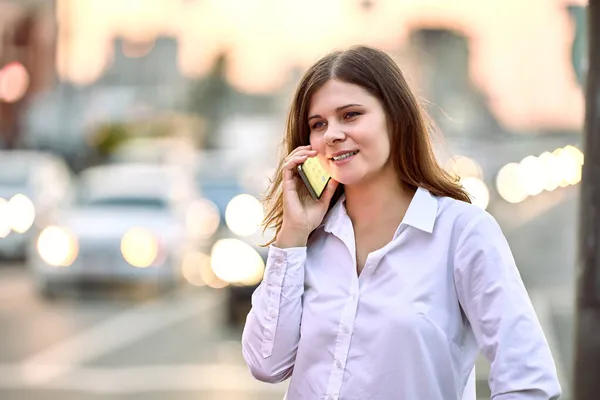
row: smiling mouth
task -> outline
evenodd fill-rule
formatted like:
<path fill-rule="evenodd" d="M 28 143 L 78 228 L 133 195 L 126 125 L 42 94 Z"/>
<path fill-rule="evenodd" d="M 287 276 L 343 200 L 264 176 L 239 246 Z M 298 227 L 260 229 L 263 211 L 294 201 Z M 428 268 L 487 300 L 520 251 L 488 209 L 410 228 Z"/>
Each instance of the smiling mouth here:
<path fill-rule="evenodd" d="M 335 161 L 340 161 L 350 157 L 358 153 L 358 151 L 352 151 L 354 152 L 350 152 L 337 156 L 330 158 Z"/>

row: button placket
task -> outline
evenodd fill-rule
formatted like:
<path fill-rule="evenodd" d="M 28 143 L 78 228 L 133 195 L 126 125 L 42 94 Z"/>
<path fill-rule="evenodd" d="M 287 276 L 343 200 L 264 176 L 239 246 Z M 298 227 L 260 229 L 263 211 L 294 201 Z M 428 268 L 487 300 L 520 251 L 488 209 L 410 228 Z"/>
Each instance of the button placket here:
<path fill-rule="evenodd" d="M 327 386 L 327 393 L 331 394 L 339 393 L 342 385 L 344 372 L 351 341 L 351 335 L 348 334 L 354 324 L 358 303 L 358 295 L 351 295 L 344 308 L 338 329 L 337 341 L 334 351 L 334 360 L 332 365 L 332 369 Z M 358 294 L 358 278 L 352 284 L 351 293 Z"/>

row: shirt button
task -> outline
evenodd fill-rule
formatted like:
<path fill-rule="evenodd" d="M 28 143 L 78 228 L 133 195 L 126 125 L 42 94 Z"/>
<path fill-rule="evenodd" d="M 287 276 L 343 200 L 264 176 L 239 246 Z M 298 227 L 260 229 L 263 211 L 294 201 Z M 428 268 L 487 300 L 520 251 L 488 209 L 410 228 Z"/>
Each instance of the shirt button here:
<path fill-rule="evenodd" d="M 269 314 L 271 318 L 275 318 L 277 315 L 276 311 L 273 310 L 269 312 L 271 313 Z"/>
<path fill-rule="evenodd" d="M 350 333 L 350 328 L 348 326 L 344 325 L 343 328 L 343 332 L 346 334 Z"/>
<path fill-rule="evenodd" d="M 341 369 L 342 365 L 340 361 L 338 360 L 335 361 L 335 366 L 339 369 Z"/>

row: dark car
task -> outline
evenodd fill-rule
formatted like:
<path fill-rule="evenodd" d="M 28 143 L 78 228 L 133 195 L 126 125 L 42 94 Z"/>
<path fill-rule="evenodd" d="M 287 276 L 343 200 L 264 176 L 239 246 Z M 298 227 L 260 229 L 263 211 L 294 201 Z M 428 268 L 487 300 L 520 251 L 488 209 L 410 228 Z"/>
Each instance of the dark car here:
<path fill-rule="evenodd" d="M 243 322 L 250 308 L 251 295 L 261 281 L 267 256 L 268 248 L 261 246 L 266 240 L 261 236 L 262 229 L 258 225 L 262 222 L 263 210 L 257 195 L 244 184 L 242 171 L 239 166 L 220 153 L 203 153 L 197 169 L 196 180 L 203 198 L 213 204 L 219 214 L 219 226 L 210 239 L 208 247 L 210 251 L 211 267 L 214 273 L 223 283 L 227 292 L 227 319 L 230 324 L 236 326 Z"/>

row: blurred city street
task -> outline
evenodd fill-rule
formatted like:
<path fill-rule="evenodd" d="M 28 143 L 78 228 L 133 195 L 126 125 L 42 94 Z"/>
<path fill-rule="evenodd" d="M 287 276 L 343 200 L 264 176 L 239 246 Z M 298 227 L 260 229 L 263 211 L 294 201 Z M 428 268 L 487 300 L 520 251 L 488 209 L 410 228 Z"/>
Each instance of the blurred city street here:
<path fill-rule="evenodd" d="M 36 296 L 21 264 L 5 264 L 0 270 L 0 314 L 2 329 L 0 333 L 0 398 L 20 400 L 28 399 L 154 399 L 259 400 L 282 399 L 286 384 L 270 385 L 254 381 L 244 365 L 241 354 L 240 331 L 227 326 L 224 320 L 224 291 L 207 288 L 185 287 L 178 291 L 155 298 L 142 291 L 138 295 L 87 291 L 82 294 L 75 291 L 65 298 L 54 302 L 43 302 Z M 565 391 L 570 373 L 573 318 L 572 306 L 578 196 L 576 186 L 540 196 L 510 207 L 498 207 L 495 214 L 507 235 L 524 280 L 553 351 Z M 488 397 L 486 362 L 480 362 L 478 370 L 478 394 L 481 399 Z M 544 248 L 542 252 L 531 252 L 532 248 Z"/>
<path fill-rule="evenodd" d="M 434 122 L 428 131 L 440 166 L 462 184 L 473 203 L 495 216 L 504 231 L 556 361 L 565 400 L 569 400 L 573 364 L 574 292 L 580 223 L 578 210 L 584 155 L 585 81 L 588 69 L 586 0 L 505 1 L 343 1 L 105 0 L 0 0 L 0 400 L 194 400 L 282 400 L 288 383 L 269 386 L 252 378 L 241 356 L 241 331 L 252 293 L 263 277 L 271 231 L 259 231 L 266 211 L 260 201 L 277 169 L 290 101 L 305 69 L 326 53 L 361 43 L 382 49 L 397 62 L 424 111 Z M 477 366 L 477 399 L 489 399 L 488 362 L 480 357 Z"/>

